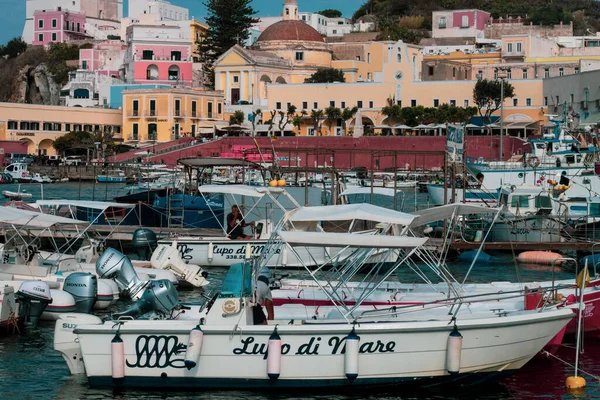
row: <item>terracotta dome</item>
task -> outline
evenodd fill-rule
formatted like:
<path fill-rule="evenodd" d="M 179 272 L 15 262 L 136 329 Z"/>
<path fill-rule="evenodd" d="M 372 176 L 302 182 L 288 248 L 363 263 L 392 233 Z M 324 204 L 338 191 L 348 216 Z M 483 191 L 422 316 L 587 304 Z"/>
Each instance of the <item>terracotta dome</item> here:
<path fill-rule="evenodd" d="M 313 28 L 304 22 L 296 20 L 283 20 L 270 26 L 264 31 L 262 33 L 257 40 L 258 42 L 271 41 L 301 41 L 324 42 L 323 37 Z"/>

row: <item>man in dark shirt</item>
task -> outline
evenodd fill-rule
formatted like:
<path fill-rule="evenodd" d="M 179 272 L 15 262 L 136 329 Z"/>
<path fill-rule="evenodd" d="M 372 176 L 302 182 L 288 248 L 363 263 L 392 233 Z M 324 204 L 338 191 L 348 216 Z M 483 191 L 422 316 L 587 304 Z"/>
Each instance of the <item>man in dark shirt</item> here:
<path fill-rule="evenodd" d="M 254 226 L 254 221 L 246 224 L 241 214 L 237 205 L 232 205 L 232 211 L 227 216 L 227 229 L 229 237 L 234 240 L 241 240 L 250 239 L 251 237 L 244 234 L 243 228 L 247 226 Z"/>

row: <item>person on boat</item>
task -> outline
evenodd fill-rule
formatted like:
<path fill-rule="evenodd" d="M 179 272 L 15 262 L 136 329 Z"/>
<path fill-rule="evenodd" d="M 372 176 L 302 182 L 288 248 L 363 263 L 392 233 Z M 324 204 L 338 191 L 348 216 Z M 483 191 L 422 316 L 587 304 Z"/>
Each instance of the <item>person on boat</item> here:
<path fill-rule="evenodd" d="M 246 223 L 239 210 L 239 206 L 233 204 L 231 212 L 227 215 L 227 219 L 228 235 L 230 239 L 237 240 L 242 240 L 251 239 L 252 237 L 244 234 L 244 227 L 249 226 L 254 226 L 254 222 Z"/>
<path fill-rule="evenodd" d="M 267 320 L 274 320 L 274 310 L 271 291 L 269 286 L 269 282 L 271 275 L 270 269 L 264 266 L 259 273 L 255 286 L 256 303 L 253 307 L 253 317 L 255 325 L 267 325 Z M 262 305 L 263 303 L 267 311 L 266 317 Z"/>

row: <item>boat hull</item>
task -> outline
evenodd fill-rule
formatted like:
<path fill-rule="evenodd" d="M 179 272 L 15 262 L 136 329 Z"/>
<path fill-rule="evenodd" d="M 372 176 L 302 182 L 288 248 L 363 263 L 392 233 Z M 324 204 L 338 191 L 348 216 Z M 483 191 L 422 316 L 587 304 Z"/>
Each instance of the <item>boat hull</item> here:
<path fill-rule="evenodd" d="M 491 241 L 498 242 L 560 242 L 562 239 L 560 232 L 562 225 L 557 221 L 544 216 L 530 216 L 526 217 L 507 217 L 501 221 L 498 221 L 493 225 L 491 233 Z"/>

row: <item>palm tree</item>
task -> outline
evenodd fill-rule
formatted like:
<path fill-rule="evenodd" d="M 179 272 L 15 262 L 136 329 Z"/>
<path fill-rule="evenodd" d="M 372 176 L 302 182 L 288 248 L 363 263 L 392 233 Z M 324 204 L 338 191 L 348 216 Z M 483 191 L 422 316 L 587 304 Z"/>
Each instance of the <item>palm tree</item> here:
<path fill-rule="evenodd" d="M 394 105 L 389 105 L 382 108 L 381 113 L 383 115 L 387 117 L 388 126 L 390 126 L 390 130 L 393 125 L 394 119 L 398 119 L 401 118 L 402 114 L 402 108 L 397 104 L 392 104 Z"/>
<path fill-rule="evenodd" d="M 358 107 L 356 106 L 350 109 L 346 108 L 343 109 L 341 114 L 342 124 L 344 134 L 346 134 L 346 127 L 347 121 L 353 119 L 358 111 Z"/>
<path fill-rule="evenodd" d="M 325 113 L 329 128 L 329 135 L 332 136 L 332 129 L 333 123 L 337 122 L 342 116 L 341 110 L 340 109 L 336 107 L 331 106 L 326 109 L 325 108 Z"/>
<path fill-rule="evenodd" d="M 320 133 L 319 122 L 322 118 L 324 114 L 323 110 L 319 110 L 313 109 L 310 114 L 313 124 L 315 135 L 321 136 L 320 135 Z"/>

